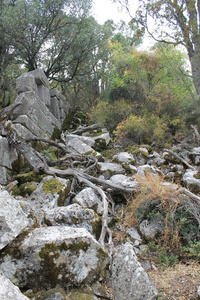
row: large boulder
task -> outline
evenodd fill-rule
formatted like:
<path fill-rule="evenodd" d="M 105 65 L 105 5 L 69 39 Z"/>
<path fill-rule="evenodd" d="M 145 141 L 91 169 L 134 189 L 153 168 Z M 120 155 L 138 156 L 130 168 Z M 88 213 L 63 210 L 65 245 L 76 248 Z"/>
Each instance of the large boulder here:
<path fill-rule="evenodd" d="M 14 109 L 13 114 L 13 120 L 15 120 L 22 115 L 25 115 L 32 120 L 32 122 L 36 124 L 36 125 L 50 136 L 52 135 L 54 126 L 61 128 L 61 124 L 48 109 L 45 104 L 41 101 L 38 95 L 33 91 L 27 91 L 29 92 L 24 92 L 19 95 L 15 101 L 15 103 L 19 103 L 22 105 L 20 105 Z M 37 136 L 40 133 L 36 132 L 31 132 Z M 33 127 L 27 129 L 31 130 L 29 131 L 33 130 Z M 25 124 L 28 125 L 28 123 Z"/>
<path fill-rule="evenodd" d="M 1 261 L 0 269 L 2 270 L 6 277 L 13 281 L 21 288 L 33 289 L 35 290 L 50 289 L 59 286 L 65 289 L 71 287 L 80 286 L 84 284 L 90 284 L 102 276 L 108 262 L 107 254 L 100 245 L 86 229 L 82 228 L 73 228 L 65 226 L 49 226 L 51 227 L 36 228 L 28 234 L 24 240 L 18 243 L 18 247 L 17 251 L 14 245 L 9 249 L 9 253 L 4 253 L 1 257 L 0 263 Z"/>
<path fill-rule="evenodd" d="M 115 250 L 112 263 L 112 272 L 111 283 L 114 293 L 115 299 L 126 300 L 150 300 L 157 299 L 158 293 L 151 279 L 145 271 L 141 264 L 138 262 L 137 257 L 135 253 L 131 244 L 127 243 L 126 244 L 118 246 Z"/>
<path fill-rule="evenodd" d="M 0 300 L 26 300 L 30 299 L 28 298 L 22 294 L 17 286 L 16 286 L 8 279 L 1 273 L 0 274 Z"/>
<path fill-rule="evenodd" d="M 48 225 L 52 226 L 59 225 L 65 225 L 80 228 L 85 228 L 91 233 L 95 235 L 95 233 L 99 234 L 99 228 L 101 228 L 101 221 L 97 214 L 91 209 L 86 208 L 82 208 L 81 206 L 76 203 L 67 206 L 61 207 L 60 207 L 48 210 L 45 210 L 45 221 Z"/>
<path fill-rule="evenodd" d="M 7 191 L 0 190 L 0 249 L 4 248 L 7 245 L 12 241 L 28 226 L 29 222 L 18 201 L 13 198 Z"/>
<path fill-rule="evenodd" d="M 69 180 L 60 178 L 55 178 L 51 176 L 46 176 L 40 183 L 30 196 L 28 200 L 29 203 L 36 209 L 44 209 L 42 210 L 55 208 L 59 206 L 63 206 L 68 195 L 70 191 L 71 182 Z"/>

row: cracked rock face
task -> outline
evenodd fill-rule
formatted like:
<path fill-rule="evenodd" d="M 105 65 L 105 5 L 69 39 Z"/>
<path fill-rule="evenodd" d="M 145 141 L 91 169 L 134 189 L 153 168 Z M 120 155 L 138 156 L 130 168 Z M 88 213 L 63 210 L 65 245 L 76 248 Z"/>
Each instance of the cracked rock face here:
<path fill-rule="evenodd" d="M 44 289 L 54 288 L 58 283 L 61 287 L 66 288 L 74 286 L 80 286 L 86 283 L 91 283 L 100 277 L 106 266 L 107 258 L 107 254 L 100 245 L 86 229 L 82 228 L 73 228 L 65 226 L 49 226 L 51 227 L 36 228 L 21 242 L 18 253 L 6 254 L 1 260 L 1 269 L 7 278 L 14 280 L 20 288 L 28 287 L 37 289 L 46 288 Z"/>
<path fill-rule="evenodd" d="M 28 226 L 29 222 L 18 201 L 13 198 L 7 191 L 0 191 L 0 249 L 2 249 L 18 236 L 24 229 Z"/>
<path fill-rule="evenodd" d="M 112 272 L 111 283 L 113 290 L 114 288 L 115 299 L 126 300 L 141 300 L 139 299 L 148 300 L 152 300 L 157 299 L 158 293 L 152 281 L 139 262 L 131 244 L 127 243 L 122 245 L 117 248 L 113 257 L 112 266 Z"/>

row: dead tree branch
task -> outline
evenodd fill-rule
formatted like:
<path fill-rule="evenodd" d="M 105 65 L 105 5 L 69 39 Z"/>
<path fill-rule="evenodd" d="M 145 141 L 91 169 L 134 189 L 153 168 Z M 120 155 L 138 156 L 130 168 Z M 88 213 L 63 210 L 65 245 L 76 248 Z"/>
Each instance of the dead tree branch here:
<path fill-rule="evenodd" d="M 182 158 L 176 153 L 171 150 L 167 149 L 164 150 L 169 153 L 175 157 L 175 158 L 179 160 L 185 165 L 189 168 L 194 171 L 196 171 L 195 167 L 194 167 L 187 162 L 187 161 Z"/>
<path fill-rule="evenodd" d="M 80 126 L 74 131 L 70 133 L 72 134 L 76 134 L 78 135 L 88 131 L 95 130 L 103 127 L 103 124 L 101 123 L 97 123 L 89 126 Z"/>

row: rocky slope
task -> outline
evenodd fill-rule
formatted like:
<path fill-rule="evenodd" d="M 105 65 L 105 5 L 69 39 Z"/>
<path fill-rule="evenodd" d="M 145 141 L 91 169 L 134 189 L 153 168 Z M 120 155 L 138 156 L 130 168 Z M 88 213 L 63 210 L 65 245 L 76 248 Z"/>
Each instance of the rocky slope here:
<path fill-rule="evenodd" d="M 15 103 L 20 104 L 13 109 L 10 121 L 5 117 L 1 123 L 0 149 L 1 159 L 0 220 L 1 224 L 0 231 L 0 299 L 43 299 L 47 300 L 82 299 L 113 299 L 117 300 L 154 299 L 158 298 L 158 292 L 145 267 L 146 259 L 141 259 L 148 241 L 154 241 L 165 232 L 167 225 L 165 216 L 156 212 L 155 207 L 161 207 L 162 203 L 173 203 L 185 212 L 189 209 L 193 220 L 193 230 L 188 230 L 182 238 L 190 240 L 199 239 L 200 210 L 198 193 L 200 188 L 199 170 L 200 148 L 185 143 L 159 153 L 148 146 L 132 146 L 125 150 L 111 144 L 110 136 L 106 129 L 99 126 L 81 126 L 75 131 L 61 131 L 64 117 L 68 110 L 64 105 L 64 98 L 57 90 L 50 91 L 45 76 L 40 69 L 27 74 L 17 80 L 17 88 L 19 95 Z M 139 202 L 138 194 L 147 186 L 148 178 L 153 178 L 145 194 L 151 205 L 150 210 L 155 211 L 150 217 L 148 207 L 136 229 L 131 222 L 127 225 L 123 213 L 130 198 Z M 156 181 L 159 187 L 159 192 L 149 199 Z M 55 125 L 57 129 L 56 141 L 51 140 Z M 34 169 L 36 156 L 41 167 Z M 29 148 L 22 147 L 24 142 Z M 28 149 L 34 152 L 27 153 Z M 150 264 L 150 269 L 155 267 Z M 164 181 L 160 181 L 161 175 Z M 117 233 L 121 233 L 120 239 Z"/>

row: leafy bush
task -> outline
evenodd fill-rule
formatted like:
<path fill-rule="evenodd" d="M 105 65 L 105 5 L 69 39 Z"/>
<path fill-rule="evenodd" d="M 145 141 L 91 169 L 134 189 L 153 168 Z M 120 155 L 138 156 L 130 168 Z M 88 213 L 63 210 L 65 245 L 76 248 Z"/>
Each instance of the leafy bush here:
<path fill-rule="evenodd" d="M 131 114 L 128 118 L 119 123 L 115 132 L 114 132 L 117 137 L 122 140 L 125 137 L 131 138 L 133 142 L 137 144 L 148 143 L 152 143 L 150 142 L 154 141 L 159 144 L 163 142 L 166 138 L 167 126 L 166 122 L 162 119 L 154 115 L 148 115 L 138 116 Z"/>
<path fill-rule="evenodd" d="M 114 130 L 118 124 L 120 122 L 127 117 L 130 113 L 131 109 L 131 105 L 127 103 L 123 99 L 119 101 L 118 101 L 113 104 L 109 104 L 108 102 L 104 101 L 100 101 L 97 105 L 97 106 L 92 108 L 90 115 L 91 118 L 93 122 L 102 122 L 106 126 L 108 130 Z"/>

